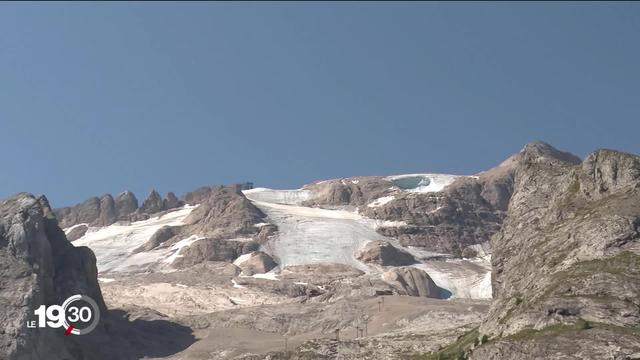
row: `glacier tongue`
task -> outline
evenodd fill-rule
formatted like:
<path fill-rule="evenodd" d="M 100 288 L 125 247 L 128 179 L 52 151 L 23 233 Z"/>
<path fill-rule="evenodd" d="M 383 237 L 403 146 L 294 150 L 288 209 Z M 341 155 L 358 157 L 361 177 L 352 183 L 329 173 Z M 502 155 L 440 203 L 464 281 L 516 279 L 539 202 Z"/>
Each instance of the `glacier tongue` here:
<path fill-rule="evenodd" d="M 278 236 L 266 245 L 268 251 L 278 258 L 281 266 L 299 265 L 319 263 L 335 263 L 346 264 L 364 271 L 370 271 L 369 267 L 354 258 L 354 254 L 365 242 L 373 240 L 381 240 L 385 238 L 375 231 L 375 221 L 363 217 L 352 211 L 340 210 L 333 210 L 259 201 L 258 199 L 264 200 L 266 196 L 261 196 L 259 191 L 244 193 L 258 207 L 278 226 Z M 272 195 L 278 190 L 268 190 L 272 199 L 278 199 L 281 197 Z"/>
<path fill-rule="evenodd" d="M 278 234 L 264 245 L 266 251 L 277 258 L 282 267 L 307 264 L 330 263 L 346 264 L 369 273 L 381 271 L 377 266 L 368 266 L 355 258 L 356 251 L 367 242 L 378 240 L 387 241 L 400 248 L 398 241 L 386 237 L 376 232 L 378 226 L 404 226 L 404 222 L 394 223 L 371 219 L 361 216 L 358 212 L 341 209 L 327 209 L 302 206 L 298 204 L 312 196 L 307 190 L 277 190 L 260 188 L 242 192 L 245 196 L 266 214 L 269 220 L 278 227 Z M 414 266 L 427 272 L 439 286 L 451 292 L 452 297 L 463 298 L 491 298 L 490 267 L 487 257 L 473 261 L 465 260 L 425 260 Z M 424 184 L 434 190 L 433 186 L 444 187 L 456 177 L 452 176 L 447 178 Z M 420 252 L 414 249 L 404 249 L 420 258 Z"/>

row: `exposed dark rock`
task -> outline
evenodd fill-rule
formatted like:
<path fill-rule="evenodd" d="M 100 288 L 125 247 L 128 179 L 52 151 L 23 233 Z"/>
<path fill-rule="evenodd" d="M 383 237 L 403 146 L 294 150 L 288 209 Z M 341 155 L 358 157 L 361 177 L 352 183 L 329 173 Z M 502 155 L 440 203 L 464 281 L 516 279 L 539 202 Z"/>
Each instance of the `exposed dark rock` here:
<path fill-rule="evenodd" d="M 125 218 L 129 215 L 134 212 L 138 209 L 138 200 L 132 192 L 128 191 L 124 191 L 118 195 L 115 199 L 115 208 L 119 219 Z"/>
<path fill-rule="evenodd" d="M 441 298 L 441 290 L 433 281 L 425 271 L 412 267 L 395 267 L 397 268 L 392 268 L 383 273 L 383 279 L 397 290 L 399 294 L 404 295 L 437 298 Z"/>
<path fill-rule="evenodd" d="M 247 259 L 239 264 L 238 265 L 242 270 L 242 274 L 249 276 L 256 274 L 260 274 L 268 272 L 277 266 L 277 263 L 267 254 L 261 251 L 256 251 L 249 254 L 245 254 L 249 257 Z"/>
<path fill-rule="evenodd" d="M 173 192 L 169 192 L 166 197 L 163 201 L 163 210 L 169 210 L 171 209 L 180 207 L 184 205 L 184 203 L 178 199 L 174 193 Z"/>
<path fill-rule="evenodd" d="M 143 245 L 138 248 L 134 250 L 134 253 L 153 250 L 162 244 L 180 233 L 180 228 L 172 226 L 163 226 L 154 233 Z"/>
<path fill-rule="evenodd" d="M 72 242 L 80 238 L 85 235 L 88 229 L 88 225 L 84 225 L 80 224 L 82 225 L 76 225 L 72 230 L 68 232 L 67 237 L 68 240 Z"/>
<path fill-rule="evenodd" d="M 54 213 L 59 222 L 59 224 L 63 229 L 77 224 L 84 223 L 90 224 L 100 218 L 100 199 L 96 197 L 92 197 L 81 203 L 72 207 L 67 207 L 56 209 L 55 208 Z"/>
<path fill-rule="evenodd" d="M 380 241 L 370 241 L 357 253 L 356 258 L 364 262 L 370 262 L 385 266 L 401 266 L 410 265 L 416 262 L 415 258 L 410 254 L 388 243 Z"/>
<path fill-rule="evenodd" d="M 258 243 L 261 244 L 265 244 L 269 239 L 269 238 L 277 233 L 277 226 L 276 226 L 272 224 L 267 224 L 269 225 L 265 225 L 261 226 L 257 235 L 255 238 Z"/>
<path fill-rule="evenodd" d="M 180 257 L 175 260 L 174 265 L 177 268 L 185 268 L 206 261 L 226 261 L 231 262 L 243 253 L 244 242 L 238 241 L 230 241 L 219 239 L 206 238 L 196 241 L 188 247 L 181 250 Z"/>
<path fill-rule="evenodd" d="M 162 197 L 156 190 L 152 190 L 151 192 L 140 207 L 138 211 L 149 214 L 153 214 L 164 210 L 164 206 Z"/>
<path fill-rule="evenodd" d="M 200 204 L 185 220 L 185 230 L 190 234 L 197 234 L 211 238 L 230 239 L 238 237 L 253 237 L 260 231 L 255 225 L 261 222 L 265 215 L 246 198 L 242 193 L 239 186 L 220 186 L 198 189 L 195 193 L 190 193 L 185 196 L 187 203 L 197 198 Z"/>
<path fill-rule="evenodd" d="M 359 177 L 355 178 L 330 180 L 312 184 L 305 187 L 314 193 L 313 198 L 303 203 L 306 206 L 331 206 L 342 205 L 363 206 L 380 197 L 384 196 L 389 193 L 389 189 L 392 185 L 381 177 L 374 176 L 370 177 Z"/>
<path fill-rule="evenodd" d="M 105 226 L 109 225 L 113 223 L 117 220 L 118 216 L 116 212 L 115 203 L 113 197 L 109 194 L 104 194 L 100 199 L 100 212 L 99 217 L 96 221 L 92 222 L 92 225 L 97 226 Z"/>

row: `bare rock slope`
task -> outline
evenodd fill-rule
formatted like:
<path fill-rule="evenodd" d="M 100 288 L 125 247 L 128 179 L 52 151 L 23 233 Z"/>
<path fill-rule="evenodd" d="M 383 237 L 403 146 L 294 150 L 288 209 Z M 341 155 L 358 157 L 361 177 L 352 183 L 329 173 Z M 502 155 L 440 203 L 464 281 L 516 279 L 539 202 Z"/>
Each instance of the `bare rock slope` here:
<path fill-rule="evenodd" d="M 478 331 L 469 333 L 444 349 L 425 358 L 456 356 L 472 359 L 640 359 L 640 157 L 611 150 L 597 150 L 581 162 L 544 144 L 534 143 L 525 147 L 509 165 L 513 167 L 513 192 L 502 229 L 492 239 L 492 284 L 494 299 L 488 315 Z"/>
<path fill-rule="evenodd" d="M 94 254 L 86 247 L 73 247 L 58 226 L 45 197 L 36 198 L 30 194 L 22 193 L 0 202 L 0 326 L 3 330 L 0 334 L 0 359 L 69 359 L 72 353 L 80 351 L 75 344 L 64 340 L 60 329 L 27 329 L 26 324 L 37 307 L 44 304 L 60 304 L 69 296 L 80 293 L 91 296 L 98 304 L 102 311 L 106 310 L 97 280 L 97 273 Z"/>

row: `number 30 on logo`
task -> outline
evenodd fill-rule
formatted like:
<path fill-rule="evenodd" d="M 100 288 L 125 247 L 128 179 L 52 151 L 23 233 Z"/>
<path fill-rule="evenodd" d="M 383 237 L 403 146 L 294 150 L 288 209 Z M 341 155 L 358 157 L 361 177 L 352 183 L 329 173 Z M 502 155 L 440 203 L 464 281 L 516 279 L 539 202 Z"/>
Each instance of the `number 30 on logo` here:
<path fill-rule="evenodd" d="M 33 313 L 37 317 L 37 321 L 32 321 L 27 323 L 27 327 L 32 328 L 38 327 L 39 328 L 65 328 L 65 334 L 84 335 L 89 333 L 97 326 L 100 316 L 99 308 L 93 299 L 85 295 L 73 295 L 64 301 L 63 305 L 39 306 Z"/>

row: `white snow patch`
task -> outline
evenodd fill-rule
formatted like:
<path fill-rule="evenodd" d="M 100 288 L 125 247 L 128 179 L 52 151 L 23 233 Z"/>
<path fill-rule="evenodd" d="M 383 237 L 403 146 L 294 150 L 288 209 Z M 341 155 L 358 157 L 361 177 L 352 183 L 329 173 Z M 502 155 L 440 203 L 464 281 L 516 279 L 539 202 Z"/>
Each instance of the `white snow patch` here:
<path fill-rule="evenodd" d="M 358 184 L 359 182 L 359 180 L 355 179 L 356 180 L 351 180 L 352 184 Z"/>
<path fill-rule="evenodd" d="M 275 281 L 280 280 L 275 272 L 268 272 L 270 273 L 256 274 L 252 275 L 252 277 L 262 279 L 273 280 Z"/>
<path fill-rule="evenodd" d="M 266 226 L 271 224 L 270 223 L 262 222 L 264 223 L 259 223 L 252 225 L 259 228 Z"/>
<path fill-rule="evenodd" d="M 115 279 L 111 278 L 102 278 L 98 277 L 98 281 L 101 282 L 108 283 L 116 281 Z"/>
<path fill-rule="evenodd" d="M 166 249 L 132 254 L 133 250 L 141 246 L 159 229 L 164 226 L 173 226 L 182 225 L 184 220 L 196 206 L 187 205 L 163 215 L 125 225 L 116 223 L 105 227 L 90 227 L 85 235 L 73 242 L 75 246 L 87 246 L 92 249 L 96 256 L 98 271 L 103 272 L 119 272 L 137 270 L 158 262 L 167 256 L 170 251 Z"/>
<path fill-rule="evenodd" d="M 188 288 L 188 286 L 183 284 L 177 283 L 176 286 L 179 287 L 184 288 Z"/>
<path fill-rule="evenodd" d="M 370 207 L 374 208 L 375 207 L 379 207 L 384 205 L 394 200 L 396 198 L 393 196 L 385 196 L 377 199 L 368 204 L 367 206 Z"/>
<path fill-rule="evenodd" d="M 258 201 L 280 204 L 297 205 L 312 198 L 312 192 L 304 189 L 288 190 L 274 190 L 266 188 L 255 188 L 248 190 L 244 190 L 243 193 L 247 198 Z"/>

